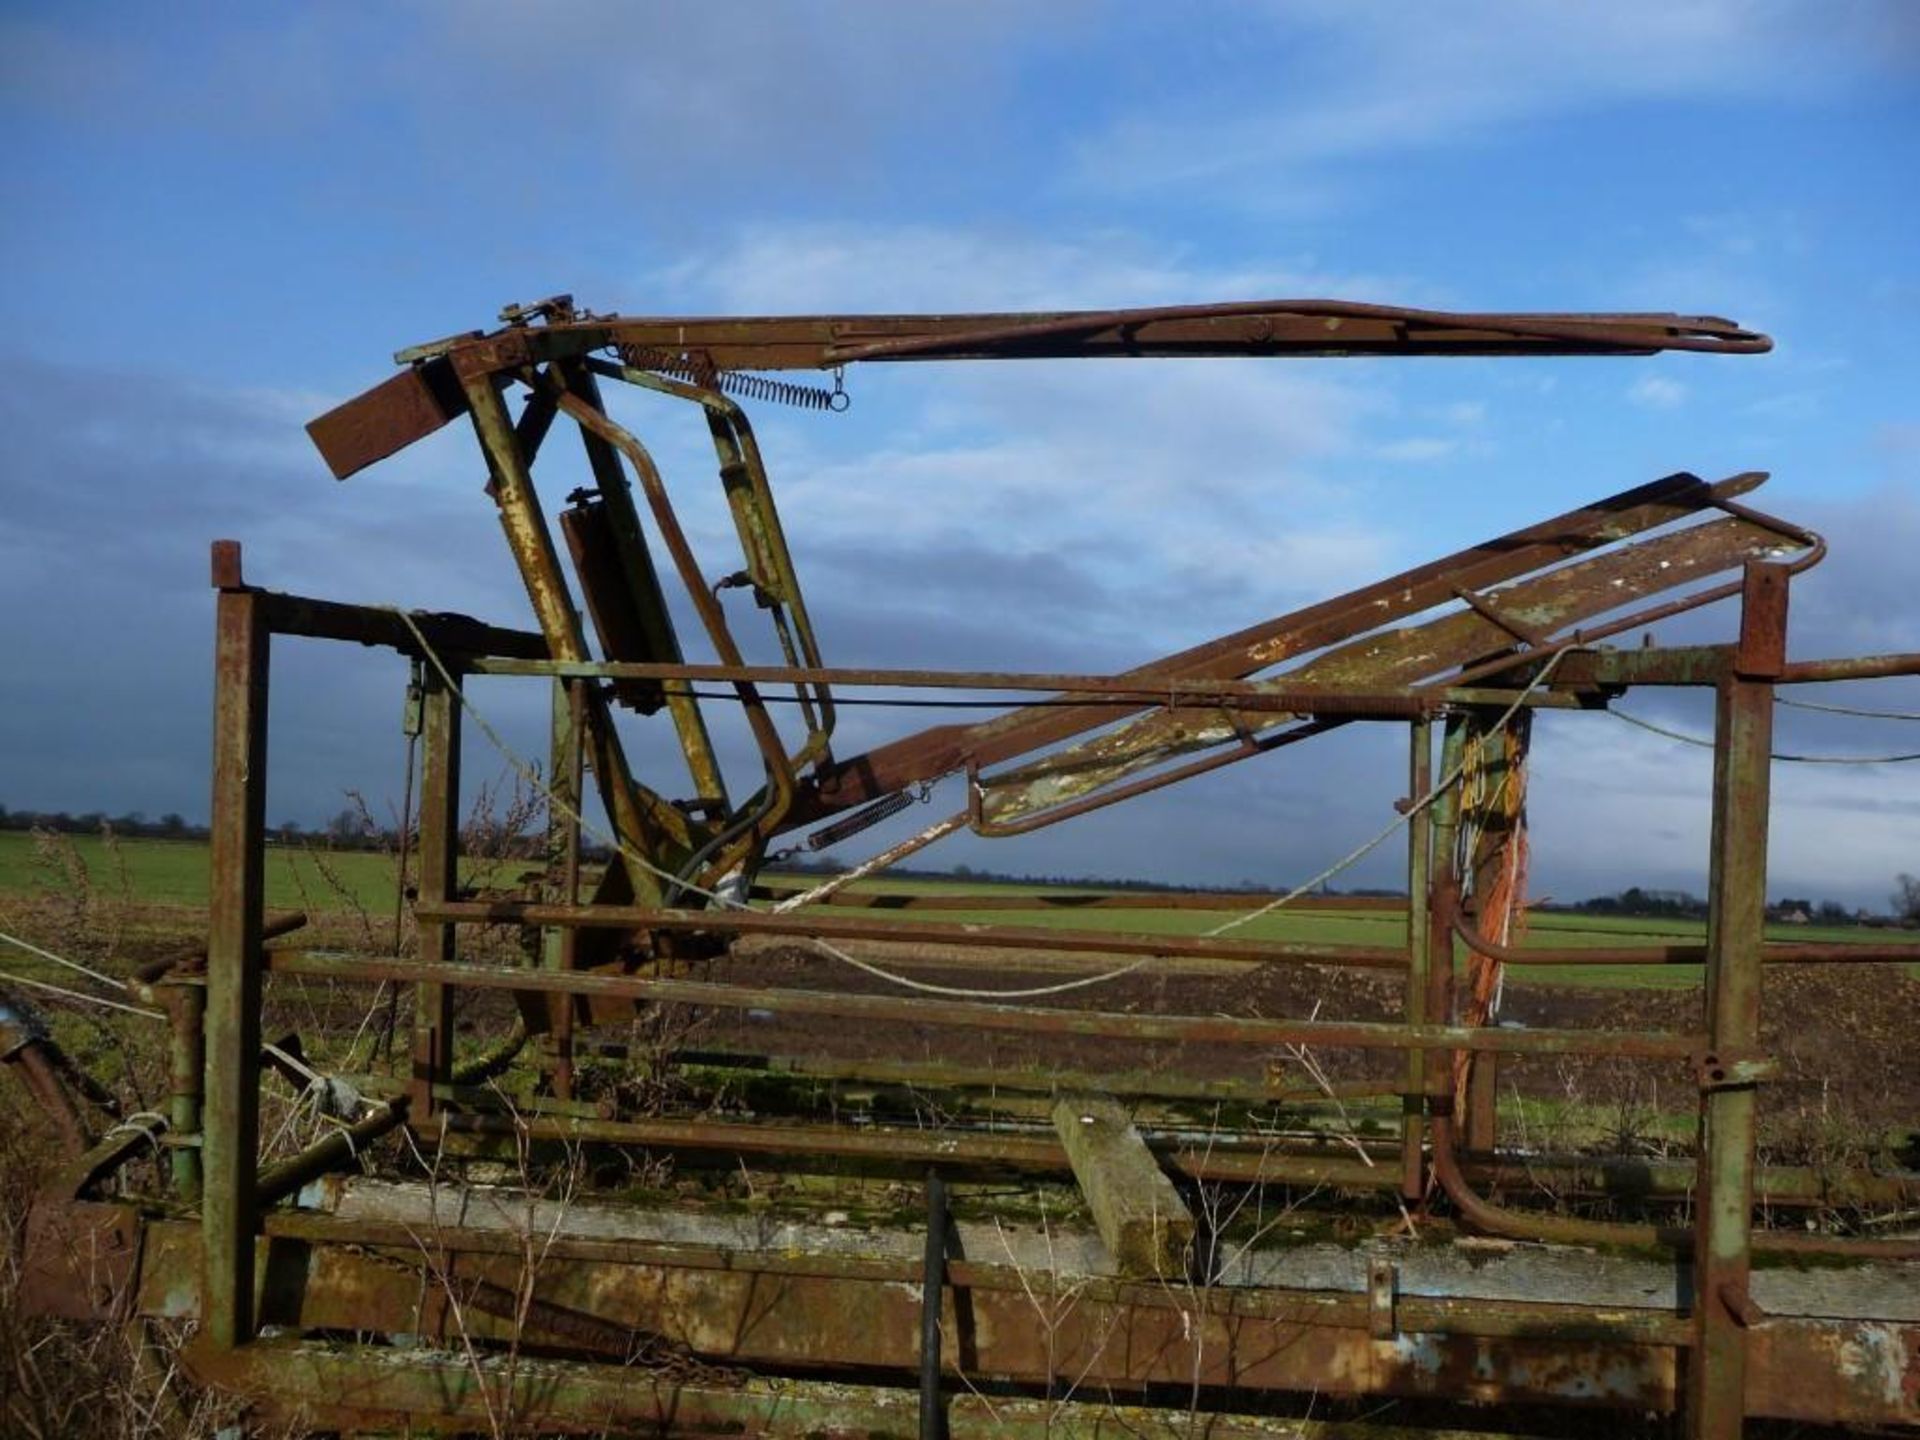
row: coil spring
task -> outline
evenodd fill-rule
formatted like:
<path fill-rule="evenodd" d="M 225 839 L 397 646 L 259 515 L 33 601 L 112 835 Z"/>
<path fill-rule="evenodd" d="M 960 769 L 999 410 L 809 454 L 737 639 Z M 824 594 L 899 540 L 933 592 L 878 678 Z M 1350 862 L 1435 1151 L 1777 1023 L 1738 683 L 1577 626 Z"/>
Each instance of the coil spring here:
<path fill-rule="evenodd" d="M 823 849 L 905 810 L 915 801 L 911 792 L 903 790 L 879 800 L 860 810 L 809 834 L 805 842 L 806 848 L 810 850 Z"/>
<path fill-rule="evenodd" d="M 633 345 L 616 346 L 622 364 L 744 399 L 789 405 L 804 409 L 842 413 L 850 407 L 851 397 L 844 389 L 842 371 L 835 369 L 833 389 L 742 371 L 717 369 L 705 355 L 695 352 L 674 352 Z"/>

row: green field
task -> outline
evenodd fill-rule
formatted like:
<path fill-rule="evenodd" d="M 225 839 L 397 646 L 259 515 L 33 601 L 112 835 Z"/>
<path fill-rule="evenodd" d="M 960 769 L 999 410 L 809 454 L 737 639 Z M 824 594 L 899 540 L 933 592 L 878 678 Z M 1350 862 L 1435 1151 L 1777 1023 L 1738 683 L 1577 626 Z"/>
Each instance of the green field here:
<path fill-rule="evenodd" d="M 98 836 L 68 836 L 59 843 L 86 867 L 87 883 L 109 899 L 205 908 L 209 889 L 209 849 L 203 840 L 118 839 L 110 846 Z M 346 909 L 356 902 L 375 914 L 391 913 L 395 900 L 393 859 L 373 853 L 276 848 L 269 849 L 266 879 L 266 903 L 269 909 Z M 38 861 L 33 836 L 22 832 L 0 832 L 0 895 L 23 893 L 67 883 L 65 875 Z"/>
<path fill-rule="evenodd" d="M 204 842 L 133 839 L 108 844 L 97 836 L 76 836 L 60 844 L 87 869 L 87 883 L 106 899 L 141 904 L 203 908 L 208 890 L 208 848 Z M 266 901 L 269 910 L 352 911 L 356 906 L 375 917 L 394 913 L 394 860 L 380 854 L 274 847 L 267 852 Z M 934 911 L 861 910 L 862 915 L 895 918 L 904 930 L 920 920 L 1198 935 L 1218 924 L 1232 912 L 1191 910 L 1003 910 L 958 908 Z M 1318 911 L 1279 911 L 1235 930 L 1236 938 L 1382 946 L 1403 943 L 1405 921 L 1391 913 Z M 1696 922 L 1543 913 L 1534 916 L 1528 944 L 1570 948 L 1663 943 L 1699 943 L 1705 926 Z M 1556 983 L 1611 987 L 1684 987 L 1700 981 L 1699 966 L 1558 966 L 1509 975 L 1514 983 Z M 39 857 L 31 835 L 0 831 L 0 901 L 69 882 Z M 858 888 L 875 893 L 1071 894 L 1085 892 L 1066 887 L 995 885 L 975 880 L 880 879 L 865 882 Z M 1920 934 L 1844 927 L 1777 926 L 1769 928 L 1770 939 L 1846 943 L 1910 942 L 1920 963 Z M 498 883 L 524 867 L 509 861 L 491 878 Z"/>

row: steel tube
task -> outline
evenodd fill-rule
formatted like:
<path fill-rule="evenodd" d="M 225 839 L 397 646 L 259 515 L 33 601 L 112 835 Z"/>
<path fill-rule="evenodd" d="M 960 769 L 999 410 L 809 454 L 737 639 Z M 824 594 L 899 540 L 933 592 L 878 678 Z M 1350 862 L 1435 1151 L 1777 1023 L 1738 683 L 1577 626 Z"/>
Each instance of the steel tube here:
<path fill-rule="evenodd" d="M 1819 683 L 1833 681 L 1920 675 L 1920 652 L 1863 657 L 1790 662 L 1783 665 L 1775 682 L 1780 684 Z"/>
<path fill-rule="evenodd" d="M 1750 1051 L 1759 1041 L 1774 694 L 1771 680 L 1785 662 L 1789 573 L 1781 566 L 1750 562 L 1744 570 L 1740 630 L 1732 671 L 1717 687 L 1711 836 L 1706 1019 L 1715 1051 Z M 1750 1084 L 1702 1093 L 1695 1231 L 1695 1363 L 1689 1369 L 1687 1414 L 1690 1440 L 1738 1440 L 1745 1420 L 1746 1320 L 1743 1312 L 1751 1263 L 1750 1223 L 1756 1132 L 1756 1091 Z"/>
<path fill-rule="evenodd" d="M 647 977 L 436 964 L 297 950 L 277 950 L 267 957 L 273 971 L 366 981 L 393 980 L 513 991 L 581 994 L 691 1004 L 1044 1034 L 1115 1036 L 1131 1039 L 1255 1045 L 1308 1044 L 1373 1049 L 1473 1050 L 1520 1054 L 1598 1054 L 1650 1059 L 1683 1059 L 1702 1052 L 1702 1036 L 1669 1032 L 1457 1027 L 1358 1021 L 1314 1021 L 1082 1011 L 960 1000 L 751 987 Z"/>
<path fill-rule="evenodd" d="M 1464 915 L 1454 916 L 1453 934 L 1476 952 L 1506 964 L 1525 966 L 1600 965 L 1698 965 L 1707 963 L 1710 952 L 1707 944 L 1638 947 L 1546 948 L 1503 946 L 1485 939 Z M 1759 961 L 1768 964 L 1845 964 L 1920 963 L 1920 942 L 1903 944 L 1770 942 L 1759 945 Z"/>
<path fill-rule="evenodd" d="M 431 666 L 422 680 L 422 750 L 420 792 L 418 907 L 429 907 L 458 893 L 462 728 L 460 696 Z M 434 1112 L 433 1084 L 448 1075 L 453 1055 L 452 990 L 429 980 L 418 987 L 415 1002 L 410 1099 L 414 1114 L 423 1121 Z M 434 964 L 449 965 L 457 956 L 455 927 L 416 910 L 419 955 Z"/>
<path fill-rule="evenodd" d="M 1429 817 L 1421 813 L 1407 828 L 1407 865 L 1409 904 L 1406 948 L 1408 970 L 1402 1011 L 1408 1024 L 1426 1024 L 1430 962 L 1429 911 L 1426 899 L 1430 879 L 1431 833 Z M 1424 1077 L 1427 1056 L 1414 1050 L 1407 1053 L 1406 1090 L 1402 1104 L 1401 1198 L 1416 1201 L 1425 1194 L 1426 1182 L 1422 1129 Z M 1432 789 L 1432 725 L 1427 719 L 1417 719 L 1409 727 L 1409 803 L 1418 803 Z"/>
<path fill-rule="evenodd" d="M 542 926 L 679 931 L 891 942 L 925 942 L 973 948 L 1016 948 L 1071 953 L 1240 960 L 1252 963 L 1311 963 L 1343 967 L 1399 970 L 1405 966 L 1405 953 L 1398 948 L 1322 945 L 1300 942 L 1232 940 L 1203 936 L 1153 935 L 964 923 L 907 923 L 853 916 L 725 910 L 687 910 L 605 905 L 577 907 L 539 905 L 517 902 L 423 903 L 417 913 L 436 920 L 463 923 L 516 923 Z"/>
<path fill-rule="evenodd" d="M 209 1339 L 218 1350 L 249 1341 L 254 1331 L 254 1239 L 259 1223 L 254 1181 L 259 1139 L 259 1071 L 269 636 L 256 596 L 247 590 L 221 589 L 217 600 L 205 1049 L 206 1060 L 202 1208 L 205 1317 Z"/>

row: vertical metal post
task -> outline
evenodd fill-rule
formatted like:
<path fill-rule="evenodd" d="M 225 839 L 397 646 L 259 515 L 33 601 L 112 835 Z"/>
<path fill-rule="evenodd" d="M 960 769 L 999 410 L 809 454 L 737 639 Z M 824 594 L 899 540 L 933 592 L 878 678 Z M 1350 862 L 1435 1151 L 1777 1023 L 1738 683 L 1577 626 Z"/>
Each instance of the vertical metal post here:
<path fill-rule="evenodd" d="M 1408 1025 L 1425 1024 L 1429 965 L 1428 897 L 1431 817 L 1424 809 L 1409 822 L 1407 860 L 1408 916 L 1407 944 L 1408 966 L 1403 1008 Z M 1402 1122 L 1402 1196 L 1415 1201 L 1424 1194 L 1426 1181 L 1423 1154 L 1423 1096 L 1426 1060 L 1423 1051 L 1408 1051 Z M 1424 716 L 1410 722 L 1409 803 L 1417 805 L 1424 800 L 1432 786 L 1432 722 Z"/>
<path fill-rule="evenodd" d="M 184 1140 L 201 1136 L 205 1063 L 206 985 L 193 983 L 176 983 L 159 987 L 172 1025 L 170 1052 L 171 1091 L 169 1124 L 175 1138 Z M 182 1143 L 171 1150 L 171 1173 L 176 1199 L 189 1205 L 200 1200 L 202 1183 L 202 1159 L 199 1147 Z"/>
<path fill-rule="evenodd" d="M 1428 968 L 1425 1012 L 1427 1023 L 1450 1024 L 1453 1019 L 1453 992 L 1456 965 L 1452 921 L 1459 902 L 1459 884 L 1455 862 L 1455 849 L 1460 817 L 1458 774 L 1465 751 L 1469 723 L 1463 715 L 1449 715 L 1445 726 L 1440 765 L 1440 784 L 1456 779 L 1428 810 L 1432 818 L 1429 855 Z M 1452 1073 L 1453 1055 L 1448 1051 L 1426 1051 L 1425 1082 L 1430 1106 L 1451 1105 L 1453 1097 Z"/>
<path fill-rule="evenodd" d="M 254 1243 L 258 1220 L 255 1195 L 259 1134 L 259 1065 L 269 631 L 256 595 L 240 586 L 238 546 L 215 546 L 217 601 L 205 1050 L 206 1061 L 202 1227 L 204 1318 L 212 1345 L 225 1349 L 248 1341 L 254 1332 Z"/>
<path fill-rule="evenodd" d="M 1764 929 L 1774 680 L 1784 663 L 1789 571 L 1783 566 L 1749 561 L 1744 576 L 1740 635 L 1731 672 L 1717 687 L 1705 1027 L 1715 1055 L 1749 1051 L 1758 1042 Z M 1749 1085 L 1703 1091 L 1698 1152 L 1697 1209 L 1694 1231 L 1694 1342 L 1689 1357 L 1688 1432 L 1692 1440 L 1737 1440 L 1743 1428 L 1747 1351 L 1741 1314 L 1747 1311 L 1755 1134 L 1756 1091 Z"/>
<path fill-rule="evenodd" d="M 945 1290 L 947 1237 L 949 1222 L 945 1184 L 937 1170 L 929 1169 L 927 1179 L 927 1233 L 924 1250 L 920 1345 L 919 1440 L 942 1440 L 946 1430 L 940 1387 L 942 1363 L 942 1314 Z"/>
<path fill-rule="evenodd" d="M 1467 1074 L 1466 1114 L 1463 1118 L 1462 1134 L 1465 1148 L 1471 1152 L 1493 1152 L 1497 1146 L 1497 1116 L 1498 1072 L 1497 1057 L 1494 1052 L 1481 1052 L 1470 1057 Z"/>
<path fill-rule="evenodd" d="M 418 894 L 422 907 L 440 905 L 457 897 L 460 808 L 461 708 L 458 694 L 431 668 L 423 677 Z M 449 1080 L 453 1057 L 451 991 L 441 985 L 421 985 L 417 991 L 409 1120 L 418 1125 L 433 1115 L 433 1084 Z M 456 927 L 447 922 L 421 921 L 419 927 L 419 959 L 431 963 L 451 963 L 457 958 Z"/>
<path fill-rule="evenodd" d="M 577 812 L 582 802 L 583 752 L 581 741 L 585 681 L 559 680 L 553 684 L 549 775 L 553 802 L 548 818 L 545 895 L 549 903 L 573 906 L 579 903 L 580 853 L 580 821 L 562 805 Z M 572 1096 L 574 997 L 553 995 L 550 1015 L 553 1043 L 552 1089 L 557 1098 L 568 1099 Z M 545 928 L 542 937 L 542 962 L 545 968 L 565 971 L 575 968 L 576 927 L 554 926 Z"/>

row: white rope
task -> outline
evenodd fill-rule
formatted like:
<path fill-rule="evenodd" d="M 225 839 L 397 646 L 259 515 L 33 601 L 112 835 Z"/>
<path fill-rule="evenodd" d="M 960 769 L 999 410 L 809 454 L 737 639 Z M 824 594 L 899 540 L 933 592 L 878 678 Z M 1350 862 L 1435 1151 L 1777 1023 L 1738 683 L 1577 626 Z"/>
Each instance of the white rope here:
<path fill-rule="evenodd" d="M 1285 894 L 1253 910 L 1227 920 L 1203 933 L 1206 937 L 1214 937 L 1268 915 L 1309 893 L 1352 866 L 1408 824 L 1460 780 L 1466 765 L 1464 757 L 1443 777 L 1382 830 L 1322 871 Z M 1491 733 L 1503 729 L 1533 692 L 1545 684 L 1562 658 L 1577 646 L 1567 645 L 1556 650 L 1493 725 Z"/>
<path fill-rule="evenodd" d="M 134 1134 L 146 1139 L 154 1148 L 156 1155 L 164 1152 L 164 1146 L 159 1136 L 170 1124 L 169 1118 L 158 1111 L 133 1111 L 106 1131 L 101 1138 L 102 1143 L 124 1133 Z"/>
<path fill-rule="evenodd" d="M 0 970 L 0 979 L 9 984 L 21 984 L 78 1002 L 97 1006 L 157 1020 L 166 1021 L 169 1017 L 162 1012 L 126 1004 L 106 998 L 72 990 L 7 970 Z"/>
<path fill-rule="evenodd" d="M 1823 756 L 1776 752 L 1769 754 L 1772 760 L 1784 762 L 1826 764 L 1876 765 L 1920 761 L 1920 752 L 1873 756 Z M 1623 721 L 1668 739 L 1706 749 L 1716 748 L 1714 741 L 1667 728 L 1614 707 L 1609 707 L 1608 712 Z"/>
<path fill-rule="evenodd" d="M 125 982 L 75 961 L 63 957 L 5 932 L 0 932 L 0 940 L 14 945 L 41 958 L 79 973 L 107 986 L 124 991 L 128 989 Z"/>
<path fill-rule="evenodd" d="M 467 697 L 408 611 L 393 605 L 385 607 L 401 619 L 440 678 L 493 747 L 524 781 L 593 837 L 653 875 L 725 909 L 748 910 L 752 907 L 668 872 L 589 819 L 579 809 L 554 792 L 535 769 L 517 755 Z M 1154 957 L 1143 957 L 1115 970 L 1054 985 L 1010 990 L 993 990 L 946 986 L 915 980 L 859 959 L 829 943 L 813 937 L 795 937 L 815 951 L 893 985 L 923 993 L 985 1000 L 1035 998 L 1096 986 L 1131 974 Z"/>

